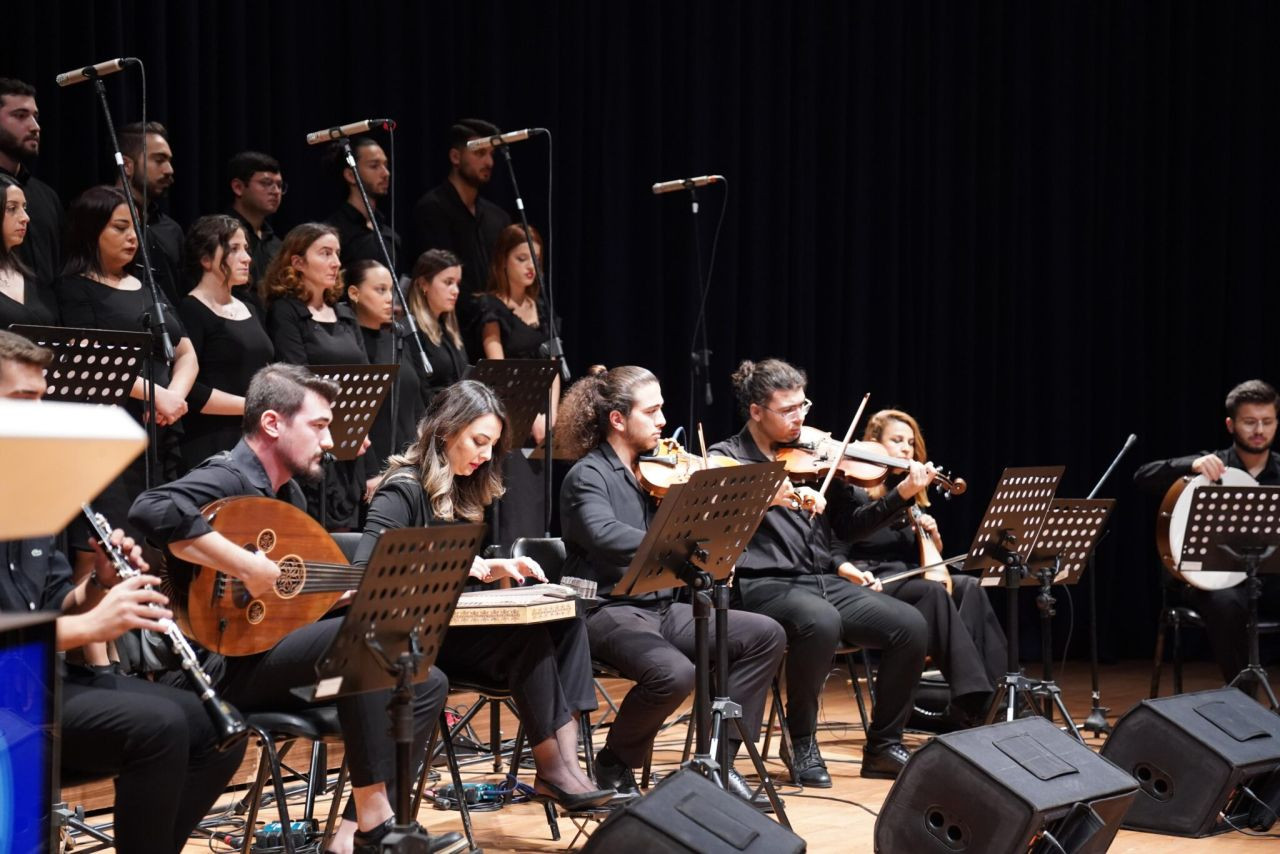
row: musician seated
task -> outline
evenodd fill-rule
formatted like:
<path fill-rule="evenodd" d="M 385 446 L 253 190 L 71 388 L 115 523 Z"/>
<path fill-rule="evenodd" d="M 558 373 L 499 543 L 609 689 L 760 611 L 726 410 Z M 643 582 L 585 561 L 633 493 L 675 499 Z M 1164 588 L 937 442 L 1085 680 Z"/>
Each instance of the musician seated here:
<path fill-rule="evenodd" d="M 595 763 L 599 782 L 622 791 L 638 791 L 632 770 L 642 765 L 661 726 L 694 689 L 694 624 L 691 605 L 673 602 L 671 590 L 634 597 L 610 596 L 610 590 L 623 576 L 656 512 L 657 501 L 640 486 L 637 472 L 638 458 L 656 446 L 665 422 L 661 389 L 656 377 L 643 367 L 623 366 L 583 378 L 571 388 L 561 404 L 560 421 L 567 443 L 587 452 L 567 474 L 560 494 L 563 534 L 568 555 L 564 574 L 597 581 L 603 603 L 586 618 L 593 656 L 636 683 L 623 700 Z M 767 693 L 786 646 L 782 629 L 770 618 L 735 610 L 729 617 L 729 696 L 741 705 L 745 732 L 758 733 Z M 752 789 L 731 769 L 728 790 L 751 801 Z M 731 757 L 740 746 L 735 731 L 727 731 Z M 769 808 L 763 792 L 752 801 L 758 808 Z M 714 643 L 714 623 L 709 632 Z"/>
<path fill-rule="evenodd" d="M 242 582 L 252 596 L 262 596 L 273 589 L 281 569 L 267 555 L 246 549 L 215 531 L 200 510 L 213 501 L 234 496 L 274 497 L 302 508 L 306 504 L 296 478 L 313 480 L 320 477 L 322 454 L 334 445 L 329 429 L 339 385 L 299 366 L 279 363 L 258 370 L 246 393 L 244 436 L 233 450 L 212 457 L 180 479 L 140 494 L 130 511 L 130 519 L 150 540 L 166 547 L 179 565 L 214 568 Z M 358 829 L 346 821 L 333 850 L 343 851 L 354 831 L 355 852 L 376 852 L 393 824 L 394 746 L 386 719 L 389 692 L 377 691 L 339 697 L 336 704 L 345 743 Z M 227 658 L 217 688 L 224 697 L 245 712 L 290 710 L 304 704 L 291 689 L 315 684 L 317 659 L 328 649 L 342 622 L 329 618 L 291 631 L 265 653 Z M 414 756 L 421 755 L 447 696 L 447 679 L 433 666 L 427 679 L 414 687 Z M 432 851 L 456 850 L 465 843 L 457 833 L 433 838 Z"/>
<path fill-rule="evenodd" d="M 579 767 L 577 756 L 579 714 L 597 708 L 586 628 L 580 617 L 530 626 L 456 627 L 447 632 L 436 663 L 448 673 L 510 688 L 530 744 L 537 771 L 534 788 L 539 795 L 572 811 L 600 805 L 614 797 L 614 789 L 597 787 Z M 390 529 L 483 521 L 484 508 L 503 493 L 501 461 L 509 443 L 505 407 L 488 385 L 465 380 L 443 389 L 432 401 L 420 423 L 416 439 L 403 455 L 392 456 L 371 502 L 364 534 L 354 563 L 367 564 L 382 533 Z M 540 567 L 530 558 L 475 560 L 470 575 L 483 583 L 506 576 L 522 584 L 528 578 L 547 581 Z"/>
<path fill-rule="evenodd" d="M 217 731 L 196 693 L 100 670 L 64 664 L 61 717 L 61 768 L 81 776 L 115 776 L 114 835 L 118 851 L 169 854 L 179 850 L 230 780 L 244 755 L 244 743 L 219 753 Z M 165 595 L 148 587 L 160 583 L 141 558 L 140 550 L 117 528 L 110 539 L 141 574 L 122 580 L 95 542 L 93 572 L 78 584 L 73 584 L 71 565 L 49 536 L 0 543 L 10 572 L 0 573 L 0 612 L 58 611 L 57 646 L 60 652 L 88 643 L 113 641 L 131 629 L 164 630 L 158 621 L 171 616 Z M 12 333 L 0 330 L 0 398 L 39 400 L 45 390 L 44 369 L 53 354 Z M 6 687 L 19 688 L 10 680 Z"/>
<path fill-rule="evenodd" d="M 1200 475 L 1211 481 L 1219 481 L 1228 469 L 1233 469 L 1264 486 L 1280 485 L 1280 455 L 1272 450 L 1280 407 L 1280 397 L 1274 387 L 1260 380 L 1248 380 L 1232 388 L 1225 401 L 1225 427 L 1232 440 L 1231 446 L 1216 452 L 1205 452 L 1148 463 L 1139 467 L 1134 475 L 1135 484 L 1146 491 L 1163 494 L 1181 477 Z M 1248 585 L 1240 584 L 1226 589 L 1188 589 L 1189 601 L 1204 620 L 1211 648 L 1225 683 L 1230 681 L 1248 665 Z M 1280 574 L 1263 574 L 1259 616 L 1264 619 L 1280 616 Z M 1251 678 L 1242 688 L 1250 693 L 1260 687 Z"/>
<path fill-rule="evenodd" d="M 874 586 L 890 596 L 912 605 L 922 614 L 929 628 L 929 656 L 947 679 L 951 698 L 951 718 L 956 722 L 969 724 L 979 722 L 988 705 L 995 687 L 1007 668 L 1007 646 L 1004 634 L 987 595 L 975 577 L 948 573 L 942 566 L 940 580 L 919 576 Z M 930 539 L 925 548 L 935 563 L 944 548 L 937 521 L 921 509 L 930 506 L 927 489 L 915 494 L 910 508 L 900 512 L 867 536 L 848 545 L 838 540 L 832 544 L 838 574 L 851 578 L 855 569 L 881 579 L 922 566 L 920 531 Z M 863 438 L 883 445 L 888 456 L 925 463 L 928 459 L 924 438 L 914 417 L 899 410 L 883 410 L 870 417 Z M 868 492 L 873 498 L 898 485 L 903 475 L 891 476 L 885 484 Z M 951 597 L 937 596 L 935 588 L 940 583 L 951 584 Z"/>

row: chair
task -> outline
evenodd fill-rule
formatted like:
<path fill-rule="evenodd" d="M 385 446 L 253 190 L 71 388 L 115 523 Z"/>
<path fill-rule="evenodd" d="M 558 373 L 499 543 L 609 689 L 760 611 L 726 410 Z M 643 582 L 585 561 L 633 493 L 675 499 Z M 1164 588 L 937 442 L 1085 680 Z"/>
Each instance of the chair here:
<path fill-rule="evenodd" d="M 81 834 L 94 839 L 93 847 L 83 847 L 78 843 L 74 844 L 74 850 L 80 854 L 90 854 L 115 847 L 114 839 L 103 829 L 111 825 L 105 824 L 101 827 L 87 824 L 83 805 L 70 806 L 64 801 L 54 805 L 52 812 L 52 822 L 60 836 L 64 831 L 69 837 L 74 834 Z M 115 779 L 98 775 L 78 776 L 63 770 L 60 774 L 59 786 L 63 790 L 91 783 Z"/>
<path fill-rule="evenodd" d="M 361 532 L 338 532 L 330 535 L 339 547 L 348 561 L 353 561 L 360 542 L 364 536 Z"/>
<path fill-rule="evenodd" d="M 762 758 L 768 758 L 775 719 L 779 726 L 780 756 L 790 771 L 791 745 L 781 690 L 781 677 L 785 670 L 785 655 L 777 673 L 774 677 L 771 688 L 772 697 L 766 727 L 765 740 L 761 754 Z M 835 651 L 835 656 L 843 661 L 848 672 L 864 732 L 868 729 L 869 718 L 856 671 L 855 657 L 860 655 L 873 709 L 875 701 L 873 673 L 869 656 L 865 649 L 851 645 L 838 647 Z"/>

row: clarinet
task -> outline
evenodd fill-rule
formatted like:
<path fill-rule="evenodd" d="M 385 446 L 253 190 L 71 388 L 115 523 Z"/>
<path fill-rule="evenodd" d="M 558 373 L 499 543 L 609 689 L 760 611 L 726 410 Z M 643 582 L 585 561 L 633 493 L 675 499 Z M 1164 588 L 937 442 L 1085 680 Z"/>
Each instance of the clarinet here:
<path fill-rule="evenodd" d="M 193 683 L 217 734 L 218 750 L 226 750 L 235 745 L 249 734 L 244 718 L 237 709 L 218 696 L 209 677 L 204 671 L 194 650 L 177 625 L 171 619 L 165 618 L 159 621 L 164 625 L 164 632 L 174 653 L 180 658 L 182 668 Z M 137 576 L 141 573 L 129 563 L 119 548 L 110 542 L 111 529 L 105 518 L 96 512 L 86 503 L 81 506 L 104 552 L 115 568 L 121 580 Z"/>

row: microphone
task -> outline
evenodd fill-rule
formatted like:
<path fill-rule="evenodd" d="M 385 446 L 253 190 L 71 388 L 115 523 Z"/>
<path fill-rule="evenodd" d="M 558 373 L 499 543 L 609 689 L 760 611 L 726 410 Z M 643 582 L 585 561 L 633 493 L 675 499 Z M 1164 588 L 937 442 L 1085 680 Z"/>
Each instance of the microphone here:
<path fill-rule="evenodd" d="M 307 144 L 314 145 L 340 138 L 346 137 L 376 129 L 391 131 L 396 128 L 396 122 L 391 119 L 383 118 L 381 119 L 368 119 L 309 133 L 306 137 Z"/>
<path fill-rule="evenodd" d="M 56 85 L 64 87 L 117 72 L 123 70 L 126 64 L 137 64 L 140 60 L 130 57 L 123 57 L 110 60 L 59 74 L 55 77 Z"/>
<path fill-rule="evenodd" d="M 723 175 L 706 175 L 691 178 L 671 180 L 652 184 L 652 192 L 656 195 L 687 189 L 705 186 L 709 184 L 726 181 Z"/>
<path fill-rule="evenodd" d="M 483 137 L 469 140 L 466 144 L 467 150 L 472 151 L 482 148 L 506 145 L 526 140 L 533 136 L 549 132 L 544 128 L 527 128 L 488 137 Z"/>

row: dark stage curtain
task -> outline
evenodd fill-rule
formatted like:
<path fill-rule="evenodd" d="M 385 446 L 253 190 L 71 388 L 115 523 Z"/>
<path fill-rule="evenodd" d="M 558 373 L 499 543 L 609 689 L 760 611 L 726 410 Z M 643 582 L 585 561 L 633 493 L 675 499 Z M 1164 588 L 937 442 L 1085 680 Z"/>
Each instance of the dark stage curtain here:
<path fill-rule="evenodd" d="M 641 363 L 662 376 L 671 422 L 687 420 L 689 339 L 696 310 L 687 195 L 651 196 L 654 180 L 716 172 L 732 180 L 709 308 L 715 404 L 702 416 L 710 442 L 738 428 L 727 377 L 739 359 L 784 356 L 810 371 L 811 422 L 840 434 L 864 390 L 874 407 L 900 405 L 922 418 L 935 458 L 969 480 L 970 494 L 939 509 L 950 552 L 964 548 L 999 473 L 1007 465 L 1066 464 L 1062 496 L 1083 496 L 1131 430 L 1141 440 L 1106 491 L 1121 501 L 1098 563 L 1104 653 L 1145 656 L 1150 650 L 1160 578 L 1153 545 L 1153 501 L 1138 497 L 1128 479 L 1137 462 L 1224 445 L 1221 404 L 1228 387 L 1254 375 L 1276 382 L 1277 108 L 1280 98 L 1280 6 L 1273 2 L 1022 2 L 428 3 L 225 0 L 218 2 L 48 2 L 8 4 L 1 72 L 37 83 L 45 137 L 39 172 L 67 198 L 110 174 L 102 126 L 89 85 L 57 90 L 55 72 L 122 54 L 147 61 L 150 116 L 171 128 L 177 173 L 170 210 L 182 224 L 227 204 L 223 164 L 237 150 L 254 147 L 277 155 L 291 184 L 277 226 L 325 216 L 336 194 L 304 132 L 360 118 L 387 115 L 399 120 L 394 167 L 402 232 L 415 199 L 444 176 L 447 126 L 455 116 L 485 116 L 507 129 L 541 125 L 553 129 L 555 206 L 550 262 L 571 365 Z M 512 148 L 532 221 L 545 231 L 548 224 L 548 143 L 537 139 Z M 138 119 L 137 74 L 107 79 L 118 121 Z M 707 258 L 722 188 L 702 191 L 702 249 Z M 510 208 L 511 188 L 499 171 L 490 195 Z M 1060 601 L 1060 644 L 1070 608 Z M 1082 589 L 1073 610 L 1082 627 Z"/>

